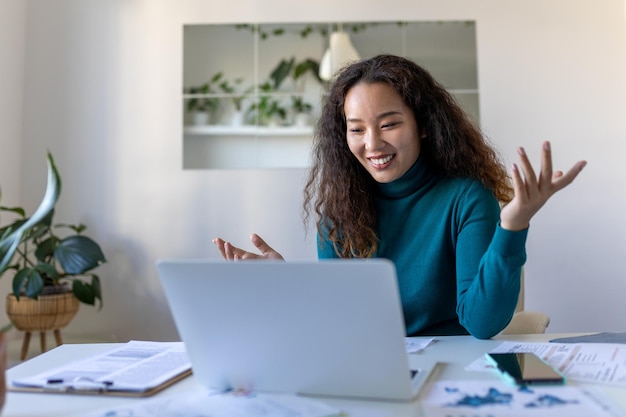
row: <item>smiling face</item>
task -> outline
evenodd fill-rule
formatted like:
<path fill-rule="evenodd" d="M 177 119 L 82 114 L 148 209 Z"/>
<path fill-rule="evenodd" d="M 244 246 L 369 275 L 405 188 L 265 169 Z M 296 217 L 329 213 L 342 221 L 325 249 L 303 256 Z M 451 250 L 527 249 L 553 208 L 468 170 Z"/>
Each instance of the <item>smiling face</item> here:
<path fill-rule="evenodd" d="M 412 110 L 407 106 L 399 95 L 386 83 L 378 82 L 376 83 L 358 83 L 351 88 L 346 95 L 344 103 L 344 112 L 346 117 L 347 131 L 347 142 L 350 150 L 375 180 L 380 183 L 389 183 L 401 177 L 418 159 L 421 147 L 418 127 Z"/>

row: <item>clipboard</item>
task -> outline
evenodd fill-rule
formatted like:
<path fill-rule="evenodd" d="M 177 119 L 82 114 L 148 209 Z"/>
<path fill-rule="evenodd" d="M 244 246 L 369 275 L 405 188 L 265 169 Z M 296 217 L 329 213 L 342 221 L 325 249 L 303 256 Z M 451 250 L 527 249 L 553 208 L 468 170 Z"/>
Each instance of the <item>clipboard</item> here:
<path fill-rule="evenodd" d="M 192 368 L 183 342 L 165 342 L 131 341 L 115 348 L 75 361 L 43 371 L 31 376 L 17 378 L 7 382 L 7 391 L 15 392 L 89 395 L 104 395 L 128 397 L 147 397 L 155 394 L 178 382 L 192 374 Z"/>
<path fill-rule="evenodd" d="M 191 375 L 193 370 L 189 369 L 181 373 L 161 384 L 157 386 L 138 391 L 134 391 L 119 389 L 111 389 L 105 384 L 100 383 L 98 387 L 88 388 L 78 388 L 73 385 L 69 384 L 53 388 L 51 387 L 34 387 L 16 386 L 12 384 L 7 384 L 7 391 L 13 392 L 32 393 L 66 394 L 87 395 L 100 395 L 138 398 L 151 396 L 169 387 Z"/>

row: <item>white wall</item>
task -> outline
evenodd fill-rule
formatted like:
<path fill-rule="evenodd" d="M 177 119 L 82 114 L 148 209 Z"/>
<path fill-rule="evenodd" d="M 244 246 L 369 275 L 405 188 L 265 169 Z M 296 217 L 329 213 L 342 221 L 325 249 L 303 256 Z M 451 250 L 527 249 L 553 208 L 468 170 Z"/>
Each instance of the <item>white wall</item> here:
<path fill-rule="evenodd" d="M 0 205 L 15 206 L 20 200 L 20 173 L 22 125 L 23 80 L 25 33 L 25 3 L 20 0 L 0 0 Z M 4 294 L 10 292 L 11 285 L 10 278 L 0 279 L 0 311 L 5 311 Z M 9 219 L 0 215 L 0 225 L 4 224 Z M 8 318 L 4 317 L 0 321 L 0 325 L 8 322 Z"/>
<path fill-rule="evenodd" d="M 625 107 L 626 44 L 623 1 L 590 2 L 582 0 L 521 0 L 514 3 L 495 0 L 393 0 L 365 5 L 354 0 L 302 2 L 292 9 L 279 0 L 243 0 L 217 5 L 206 1 L 28 0 L 27 12 L 24 83 L 18 74 L 10 75 L 10 82 L 24 85 L 21 188 L 25 205 L 35 206 L 41 197 L 45 173 L 44 151 L 49 148 L 56 157 L 64 182 L 57 218 L 65 222 L 86 222 L 93 237 L 103 244 L 109 263 L 101 268 L 105 305 L 101 312 L 84 306 L 67 331 L 124 341 L 130 338 L 167 340 L 177 338 L 153 265 L 160 257 L 218 257 L 210 239 L 219 235 L 246 246 L 249 233 L 259 232 L 288 258 L 315 258 L 314 236 L 305 237 L 299 214 L 304 170 L 183 171 L 181 127 L 182 25 L 186 23 L 221 23 L 241 21 L 280 22 L 288 21 L 466 19 L 477 21 L 479 81 L 482 125 L 508 161 L 513 161 L 516 145 L 526 145 L 531 155 L 537 155 L 541 140 L 552 140 L 556 166 L 566 168 L 582 157 L 590 162 L 579 180 L 549 203 L 531 224 L 526 272 L 527 307 L 545 311 L 553 317 L 550 331 L 623 330 L 626 305 L 620 300 L 625 289 L 626 207 L 625 188 L 626 164 L 621 163 L 626 126 L 622 121 Z M 21 9 L 15 5 L 1 22 L 21 16 Z M 7 128 L 0 126 L 0 140 L 5 147 Z M 2 116 L 6 118 L 6 101 L 0 101 Z"/>
<path fill-rule="evenodd" d="M 25 3 L 19 0 L 0 0 L 0 54 L 0 174 L 0 188 L 1 192 L 0 203 L 19 200 L 19 169 L 21 156 L 20 151 L 22 100 L 24 45 L 25 13 Z"/>

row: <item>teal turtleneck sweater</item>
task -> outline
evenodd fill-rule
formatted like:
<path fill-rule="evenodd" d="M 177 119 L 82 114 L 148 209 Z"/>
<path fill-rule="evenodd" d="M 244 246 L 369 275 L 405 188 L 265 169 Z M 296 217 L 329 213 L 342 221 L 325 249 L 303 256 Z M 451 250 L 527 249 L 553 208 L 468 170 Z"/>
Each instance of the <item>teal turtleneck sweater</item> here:
<path fill-rule="evenodd" d="M 527 230 L 513 232 L 502 229 L 499 225 L 500 207 L 494 195 L 477 181 L 469 178 L 447 178 L 437 175 L 421 157 L 401 178 L 390 183 L 377 185 L 375 192 L 379 221 L 377 229 L 379 245 L 376 257 L 390 259 L 395 263 L 406 328 L 407 336 L 471 334 L 478 338 L 489 338 L 499 333 L 510 321 L 518 301 L 521 269 L 526 260 L 525 247 Z M 318 235 L 318 255 L 320 259 L 337 257 L 331 244 Z"/>

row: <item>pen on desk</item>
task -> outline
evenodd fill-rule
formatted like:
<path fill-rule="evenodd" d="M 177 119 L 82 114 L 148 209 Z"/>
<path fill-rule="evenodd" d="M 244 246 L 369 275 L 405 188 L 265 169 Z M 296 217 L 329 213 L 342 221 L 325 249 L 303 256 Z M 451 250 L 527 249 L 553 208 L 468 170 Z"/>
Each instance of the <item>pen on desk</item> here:
<path fill-rule="evenodd" d="M 60 388 L 70 390 L 88 390 L 92 389 L 97 388 L 101 390 L 106 390 L 114 384 L 112 381 L 98 381 L 85 377 L 79 377 L 70 381 L 66 381 L 60 378 L 52 378 L 47 380 L 46 383 L 47 387 Z"/>
<path fill-rule="evenodd" d="M 46 382 L 49 384 L 57 384 L 62 383 L 65 381 L 62 379 L 48 379 Z"/>

